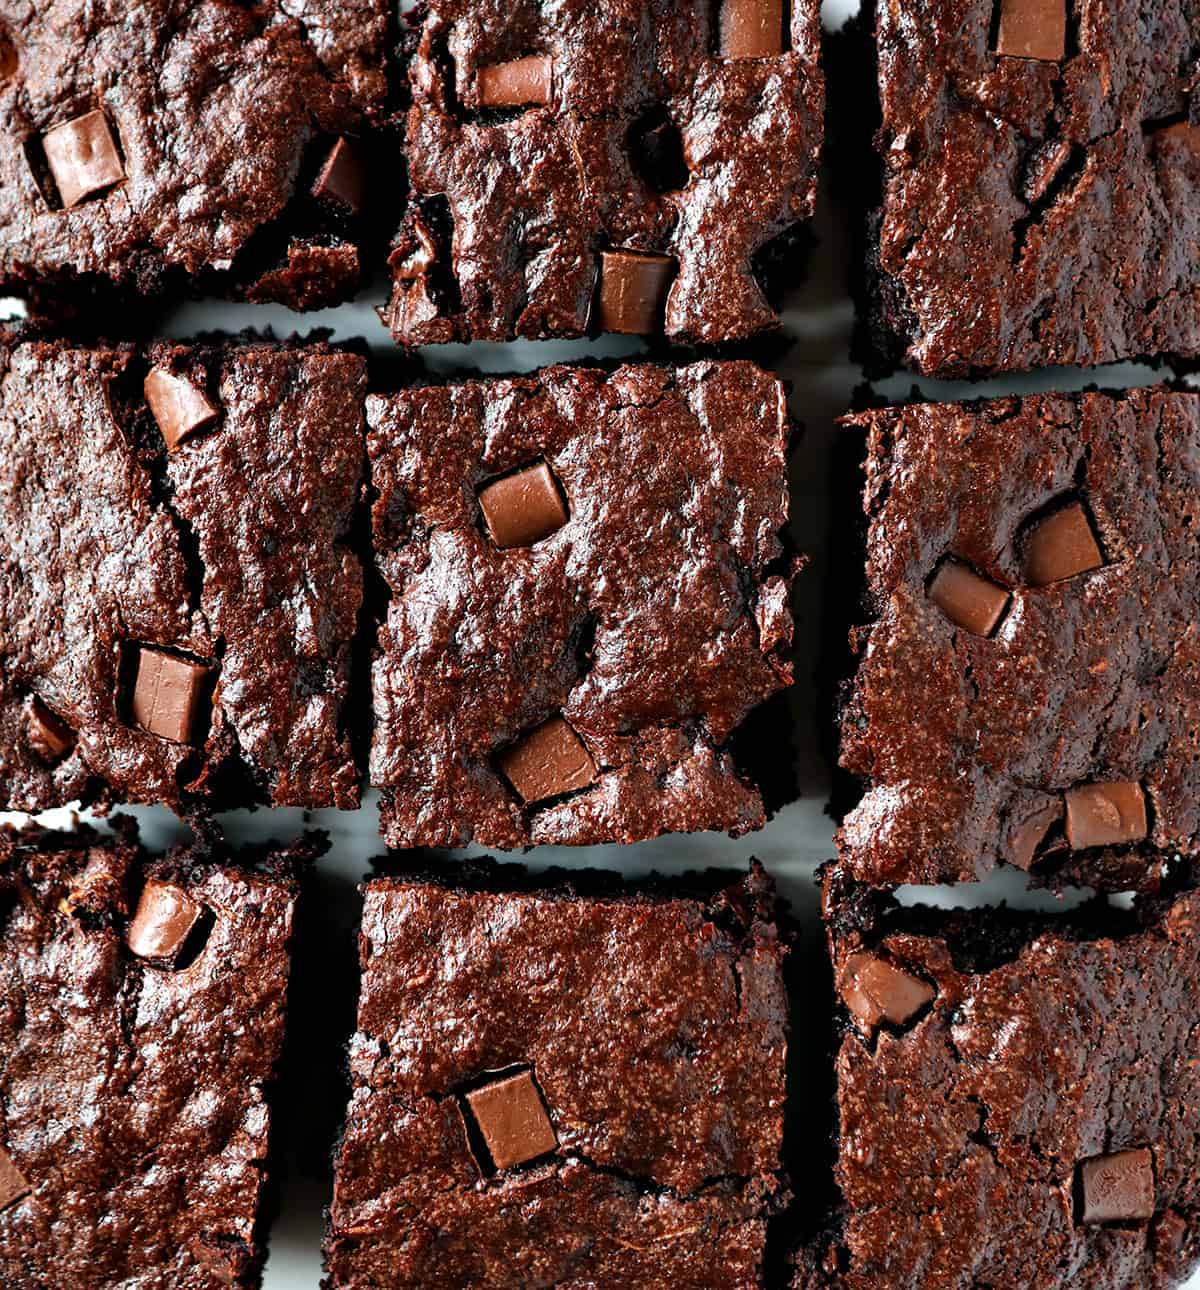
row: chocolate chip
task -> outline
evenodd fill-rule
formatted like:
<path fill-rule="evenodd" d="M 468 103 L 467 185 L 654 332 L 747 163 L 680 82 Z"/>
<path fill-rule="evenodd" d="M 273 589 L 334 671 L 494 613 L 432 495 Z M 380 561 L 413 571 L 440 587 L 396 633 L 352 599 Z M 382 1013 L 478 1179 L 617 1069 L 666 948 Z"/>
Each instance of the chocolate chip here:
<path fill-rule="evenodd" d="M 1142 1220 L 1153 1218 L 1155 1203 L 1153 1157 L 1150 1148 L 1138 1148 L 1095 1157 L 1082 1161 L 1078 1167 L 1078 1182 L 1081 1201 L 1081 1222 L 1089 1224 Z"/>
<path fill-rule="evenodd" d="M 849 1011 L 868 1031 L 873 1031 L 882 1020 L 898 1026 L 905 1024 L 934 999 L 936 992 L 929 983 L 868 952 L 850 954 L 843 966 L 839 991 Z"/>
<path fill-rule="evenodd" d="M 586 787 L 596 780 L 596 767 L 588 751 L 573 729 L 563 718 L 556 716 L 538 727 L 500 754 L 498 764 L 501 771 L 525 803 L 533 803 Z"/>
<path fill-rule="evenodd" d="M 6 1149 L 0 1146 L 0 1210 L 6 1209 L 31 1191 L 28 1181 L 21 1172 Z"/>
<path fill-rule="evenodd" d="M 729 59 L 753 59 L 770 57 L 780 54 L 784 48 L 783 23 L 783 0 L 721 0 L 719 32 L 719 50 L 721 57 Z"/>
<path fill-rule="evenodd" d="M 127 944 L 132 953 L 140 957 L 169 965 L 176 963 L 203 914 L 203 906 L 175 884 L 151 880 L 146 883 L 127 933 Z"/>
<path fill-rule="evenodd" d="M 219 414 L 201 389 L 188 379 L 174 374 L 164 368 L 155 367 L 146 375 L 143 388 L 146 400 L 169 450 L 173 451 L 189 436 L 211 424 Z"/>
<path fill-rule="evenodd" d="M 643 335 L 661 331 L 667 295 L 676 270 L 674 257 L 624 250 L 601 252 L 597 312 L 597 325 L 601 331 L 628 334 Z"/>
<path fill-rule="evenodd" d="M 569 518 L 550 468 L 543 462 L 488 482 L 479 490 L 478 498 L 489 531 L 496 545 L 502 549 L 531 546 L 561 528 Z"/>
<path fill-rule="evenodd" d="M 43 136 L 42 143 L 46 161 L 55 180 L 63 208 L 71 208 L 87 197 L 112 187 L 125 177 L 123 165 L 106 118 L 101 111 L 95 110 L 51 129 Z"/>
<path fill-rule="evenodd" d="M 1061 802 L 1055 802 L 1034 809 L 1028 814 L 1016 818 L 1010 826 L 1008 839 L 1009 847 L 1008 859 L 1011 864 L 1026 871 L 1030 869 L 1038 848 L 1053 825 L 1063 816 L 1063 806 Z"/>
<path fill-rule="evenodd" d="M 515 60 L 480 68 L 477 77 L 478 102 L 482 107 L 497 108 L 545 105 L 551 102 L 553 86 L 552 63 L 545 55 L 531 55 Z"/>
<path fill-rule="evenodd" d="M 558 1145 L 557 1136 L 546 1112 L 540 1091 L 531 1071 L 523 1071 L 467 1093 L 466 1100 L 496 1168 L 502 1170 L 521 1164 L 553 1151 Z"/>
<path fill-rule="evenodd" d="M 1068 791 L 1065 795 L 1067 840 L 1072 849 L 1083 849 L 1097 846 L 1118 845 L 1141 840 L 1147 836 L 1148 826 L 1144 791 L 1136 781 L 1085 785 Z"/>
<path fill-rule="evenodd" d="M 191 743 L 196 733 L 200 711 L 211 669 L 205 666 L 153 649 L 143 647 L 140 651 L 132 704 L 132 714 L 135 723 L 149 732 L 174 742 L 184 744 Z"/>
<path fill-rule="evenodd" d="M 1104 561 L 1085 511 L 1079 503 L 1074 503 L 1041 519 L 1026 535 L 1024 543 L 1024 577 L 1029 586 L 1039 587 L 1070 578 L 1103 565 Z"/>
<path fill-rule="evenodd" d="M 929 584 L 927 594 L 942 610 L 950 621 L 974 634 L 985 637 L 991 634 L 1003 615 L 1010 599 L 1008 591 L 984 578 L 964 563 L 951 557 L 942 561 Z"/>
<path fill-rule="evenodd" d="M 997 47 L 997 54 L 1007 56 L 1052 62 L 1060 61 L 1065 57 L 1066 37 L 1066 0 L 1000 0 L 1001 6 Z"/>
<path fill-rule="evenodd" d="M 43 702 L 35 697 L 30 703 L 28 711 L 28 740 L 35 750 L 47 763 L 54 763 L 62 759 L 75 745 L 75 734 L 67 724 L 47 707 Z"/>
<path fill-rule="evenodd" d="M 361 156 L 356 145 L 344 137 L 339 137 L 334 144 L 313 187 L 313 195 L 316 199 L 330 203 L 353 215 L 358 215 L 363 208 L 365 192 L 365 172 Z"/>

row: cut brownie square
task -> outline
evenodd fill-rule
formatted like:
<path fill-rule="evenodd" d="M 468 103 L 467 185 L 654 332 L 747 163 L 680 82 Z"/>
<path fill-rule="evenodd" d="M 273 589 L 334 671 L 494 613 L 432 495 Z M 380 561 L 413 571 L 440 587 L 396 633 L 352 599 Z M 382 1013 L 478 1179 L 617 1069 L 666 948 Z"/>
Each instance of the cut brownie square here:
<path fill-rule="evenodd" d="M 1097 0 L 1082 6 L 1054 0 L 922 0 L 915 6 L 872 2 L 881 119 L 875 139 L 882 169 L 880 205 L 870 218 L 867 321 L 888 361 L 902 361 L 929 375 L 953 376 L 1200 353 L 1200 137 L 1194 92 L 1194 51 L 1200 40 L 1200 17 L 1190 0 Z"/>
<path fill-rule="evenodd" d="M 370 782 L 381 789 L 384 833 L 390 846 L 428 845 L 630 842 L 669 831 L 724 830 L 740 833 L 763 824 L 760 792 L 740 776 L 726 743 L 752 707 L 790 683 L 788 586 L 791 569 L 777 536 L 787 517 L 785 456 L 790 427 L 783 386 L 752 365 L 703 363 L 688 367 L 550 368 L 532 377 L 421 388 L 367 399 L 376 561 L 391 596 L 374 663 L 374 716 Z"/>
<path fill-rule="evenodd" d="M 712 342 L 746 338 L 778 327 L 779 318 L 763 292 L 767 255 L 812 213 L 824 120 L 818 0 L 794 0 L 787 23 L 780 0 L 610 0 L 598 5 L 546 5 L 527 0 L 426 0 L 414 13 L 408 78 L 411 96 L 405 145 L 411 200 L 392 250 L 393 296 L 385 317 L 398 341 L 406 345 L 462 340 L 578 336 L 590 330 L 664 334 L 673 341 Z"/>
<path fill-rule="evenodd" d="M 158 345 L 144 358 L 130 348 L 78 348 L 31 342 L 0 351 L 0 809 L 40 810 L 73 801 L 208 802 L 220 808 L 253 802 L 311 807 L 358 805 L 360 784 L 345 713 L 351 658 L 363 590 L 362 566 L 348 544 L 365 471 L 362 414 L 366 366 L 359 357 L 320 347 Z"/>
<path fill-rule="evenodd" d="M 839 851 L 856 878 L 880 884 L 975 880 L 1001 861 L 1043 874 L 1068 873 L 1109 888 L 1151 885 L 1160 874 L 1159 852 L 1200 852 L 1200 636 L 1196 633 L 1200 585 L 1200 397 L 1161 387 L 1114 395 L 1094 393 L 953 405 L 910 405 L 848 418 L 867 433 L 867 606 L 873 622 L 851 634 L 859 667 L 842 713 L 841 764 L 866 782 L 865 796 L 843 821 Z"/>
<path fill-rule="evenodd" d="M 9 1287 L 111 1290 L 134 1285 L 193 1288 L 257 1286 L 264 1252 L 259 1209 L 267 1181 L 271 1112 L 267 1097 L 284 1036 L 292 927 L 301 870 L 317 854 L 316 838 L 289 848 L 246 852 L 236 863 L 220 850 L 200 845 L 151 862 L 142 855 L 128 821 L 119 822 L 115 838 L 85 827 L 65 835 L 35 828 L 0 830 L 0 1156 L 0 1282 Z"/>
<path fill-rule="evenodd" d="M 249 6 L 240 0 L 200 0 L 182 7 L 164 0 L 129 0 L 107 7 L 84 0 L 58 0 L 53 4 L 8 6 L 0 19 L 0 293 L 26 295 L 51 310 L 100 286 L 130 293 L 218 289 L 301 308 L 317 308 L 350 297 L 360 280 L 362 158 L 356 137 L 386 108 L 387 0 L 279 0 Z"/>
<path fill-rule="evenodd" d="M 983 909 L 966 912 L 897 906 L 888 896 L 858 889 L 835 870 L 827 879 L 826 901 L 846 1028 L 836 1058 L 841 1209 L 823 1237 L 805 1251 L 795 1285 L 804 1290 L 927 1290 L 984 1285 L 1079 1290 L 1180 1285 L 1200 1259 L 1200 979 L 1200 892 L 1182 883 L 1120 911 L 1100 899 L 1070 914 L 1049 916 Z"/>
<path fill-rule="evenodd" d="M 598 1290 L 636 1285 L 715 1286 L 744 1290 L 762 1285 L 767 1220 L 785 1200 L 779 1162 L 785 1089 L 786 1017 L 782 943 L 773 924 L 773 885 L 756 863 L 748 876 L 712 873 L 673 894 L 663 885 L 624 889 L 614 875 L 573 874 L 571 886 L 547 885 L 514 866 L 472 867 L 462 885 L 404 874 L 367 883 L 360 945 L 362 976 L 357 1033 L 351 1044 L 352 1097 L 340 1146 L 326 1251 L 328 1288 L 586 1285 Z"/>

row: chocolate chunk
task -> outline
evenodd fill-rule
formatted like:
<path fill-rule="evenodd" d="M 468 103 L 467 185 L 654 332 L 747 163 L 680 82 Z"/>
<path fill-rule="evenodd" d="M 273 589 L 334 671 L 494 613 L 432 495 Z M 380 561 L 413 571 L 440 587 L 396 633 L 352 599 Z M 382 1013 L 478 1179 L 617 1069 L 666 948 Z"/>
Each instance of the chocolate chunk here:
<path fill-rule="evenodd" d="M 1061 61 L 1065 57 L 1066 39 L 1066 0 L 1001 0 L 1001 8 L 997 46 L 997 53 L 1001 55 L 1051 62 Z"/>
<path fill-rule="evenodd" d="M 75 735 L 71 728 L 37 698 L 33 698 L 28 709 L 28 737 L 31 745 L 46 762 L 53 763 L 63 758 L 75 744 Z"/>
<path fill-rule="evenodd" d="M 177 960 L 188 939 L 203 913 L 203 907 L 174 884 L 151 880 L 146 883 L 127 933 L 127 944 L 132 953 L 146 959 L 172 964 Z"/>
<path fill-rule="evenodd" d="M 334 144 L 313 187 L 313 196 L 319 200 L 332 203 L 352 215 L 360 214 L 364 204 L 366 176 L 361 156 L 356 145 L 344 137 L 339 137 Z"/>
<path fill-rule="evenodd" d="M 123 165 L 106 118 L 101 111 L 95 110 L 48 130 L 42 141 L 46 161 L 55 180 L 63 208 L 71 208 L 88 196 L 112 187 L 125 178 Z"/>
<path fill-rule="evenodd" d="M 1151 1219 L 1155 1208 L 1155 1195 L 1152 1151 L 1147 1148 L 1138 1148 L 1095 1157 L 1081 1162 L 1078 1167 L 1082 1223 L 1092 1224 Z"/>
<path fill-rule="evenodd" d="M 720 56 L 729 59 L 754 59 L 774 56 L 783 52 L 783 0 L 722 0 L 720 9 L 719 44 Z"/>
<path fill-rule="evenodd" d="M 170 451 L 174 451 L 187 437 L 211 424 L 219 414 L 201 389 L 188 379 L 174 374 L 163 368 L 154 368 L 146 376 L 143 387 L 146 400 Z"/>
<path fill-rule="evenodd" d="M 498 759 L 499 768 L 525 803 L 532 803 L 587 787 L 596 779 L 596 767 L 588 751 L 573 729 L 563 718 L 557 716 L 550 719 L 504 751 Z"/>
<path fill-rule="evenodd" d="M 600 331 L 639 335 L 661 332 L 667 295 L 676 270 L 674 257 L 624 250 L 601 252 L 597 314 Z"/>
<path fill-rule="evenodd" d="M 489 531 L 497 546 L 503 549 L 530 546 L 561 528 L 569 518 L 550 468 L 543 462 L 491 481 L 479 490 L 478 497 Z"/>
<path fill-rule="evenodd" d="M 1029 156 L 1022 185 L 1022 195 L 1030 205 L 1041 202 L 1072 155 L 1072 145 L 1069 139 L 1050 140 L 1036 147 Z"/>
<path fill-rule="evenodd" d="M 6 1149 L 0 1146 L 0 1210 L 4 1210 L 29 1193 L 31 1189 L 27 1180 L 18 1168 Z"/>
<path fill-rule="evenodd" d="M 1063 806 L 1060 801 L 1036 809 L 1030 814 L 1014 821 L 1009 831 L 1009 863 L 1026 871 L 1031 867 L 1038 848 L 1053 825 L 1063 816 Z"/>
<path fill-rule="evenodd" d="M 191 743 L 195 734 L 202 699 L 211 668 L 153 649 L 141 648 L 132 706 L 132 712 L 135 723 L 151 733 L 177 743 Z"/>
<path fill-rule="evenodd" d="M 1051 514 L 1037 523 L 1026 536 L 1024 550 L 1024 576 L 1030 586 L 1041 587 L 1102 566 L 1104 561 L 1085 511 L 1078 502 Z"/>
<path fill-rule="evenodd" d="M 840 987 L 842 997 L 849 1011 L 864 1028 L 871 1032 L 883 1020 L 895 1025 L 904 1025 L 935 998 L 936 991 L 929 983 L 868 952 L 850 954 L 843 966 Z"/>
<path fill-rule="evenodd" d="M 493 108 L 517 107 L 548 104 L 552 98 L 553 81 L 551 59 L 544 55 L 532 55 L 514 60 L 480 68 L 477 77 L 478 100 L 481 106 Z"/>
<path fill-rule="evenodd" d="M 503 1170 L 547 1154 L 557 1147 L 557 1139 L 532 1072 L 524 1071 L 467 1093 L 466 1100 L 487 1146 L 496 1169 Z"/>
<path fill-rule="evenodd" d="M 941 563 L 928 587 L 928 595 L 953 623 L 979 636 L 990 636 L 1004 613 L 1009 601 L 1009 593 L 1003 588 L 980 576 L 964 563 L 953 558 L 947 558 Z"/>
<path fill-rule="evenodd" d="M 1132 781 L 1086 785 L 1070 790 L 1065 795 L 1067 840 L 1073 849 L 1130 843 L 1144 839 L 1148 831 L 1145 796 L 1140 784 Z"/>

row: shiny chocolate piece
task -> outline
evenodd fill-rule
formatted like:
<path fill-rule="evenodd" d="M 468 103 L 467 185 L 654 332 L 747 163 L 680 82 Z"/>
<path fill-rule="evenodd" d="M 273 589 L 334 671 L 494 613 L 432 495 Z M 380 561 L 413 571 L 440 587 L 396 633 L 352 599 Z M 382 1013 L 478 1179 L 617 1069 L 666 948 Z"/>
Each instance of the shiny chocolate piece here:
<path fill-rule="evenodd" d="M 601 331 L 637 335 L 657 333 L 662 330 L 667 295 L 677 267 L 673 257 L 626 250 L 601 252 L 597 310 L 597 325 Z"/>
<path fill-rule="evenodd" d="M 1068 138 L 1049 141 L 1035 148 L 1031 154 L 1026 166 L 1022 187 L 1022 194 L 1028 203 L 1035 204 L 1045 197 L 1071 156 L 1073 146 Z"/>
<path fill-rule="evenodd" d="M 1091 847 L 1121 845 L 1146 839 L 1148 828 L 1145 795 L 1141 785 L 1134 781 L 1085 785 L 1068 791 L 1065 795 L 1067 840 L 1072 849 L 1083 849 Z"/>
<path fill-rule="evenodd" d="M 188 379 L 177 375 L 163 368 L 153 368 L 144 379 L 144 395 L 169 450 L 173 451 L 189 436 L 213 423 L 219 414 L 201 389 Z"/>
<path fill-rule="evenodd" d="M 1026 536 L 1024 551 L 1024 576 L 1028 584 L 1035 587 L 1045 586 L 1103 566 L 1104 561 L 1086 513 L 1080 503 L 1074 503 L 1040 520 Z"/>
<path fill-rule="evenodd" d="M 177 885 L 150 879 L 146 884 L 127 932 L 127 944 L 132 953 L 145 959 L 171 964 L 177 960 L 193 930 L 203 915 L 203 907 Z"/>
<path fill-rule="evenodd" d="M 1066 0 L 1002 0 L 996 53 L 1000 55 L 1050 62 L 1060 62 L 1065 57 L 1066 41 Z"/>
<path fill-rule="evenodd" d="M 542 462 L 489 482 L 479 490 L 478 499 L 489 531 L 496 545 L 502 549 L 531 546 L 561 528 L 570 518 L 548 464 Z"/>
<path fill-rule="evenodd" d="M 42 140 L 45 157 L 56 184 L 63 208 L 71 208 L 89 196 L 111 188 L 125 178 L 124 167 L 107 120 L 102 111 L 95 110 L 48 130 Z"/>
<path fill-rule="evenodd" d="M 8 1208 L 30 1192 L 30 1185 L 5 1148 L 0 1147 L 0 1211 Z"/>
<path fill-rule="evenodd" d="M 545 722 L 500 754 L 498 761 L 499 769 L 525 803 L 530 804 L 585 788 L 596 779 L 596 767 L 590 754 L 571 726 L 562 717 L 556 716 Z"/>
<path fill-rule="evenodd" d="M 861 1026 L 870 1033 L 883 1021 L 898 1026 L 906 1024 L 934 999 L 936 991 L 929 983 L 869 952 L 859 952 L 850 955 L 843 966 L 840 990 L 845 1005 Z"/>
<path fill-rule="evenodd" d="M 720 0 L 719 51 L 721 57 L 729 59 L 753 59 L 771 57 L 784 51 L 783 18 L 783 0 Z"/>
<path fill-rule="evenodd" d="M 360 214 L 364 206 L 366 175 L 361 155 L 356 144 L 343 136 L 338 138 L 331 149 L 312 190 L 315 199 L 333 204 L 352 216 Z"/>
<path fill-rule="evenodd" d="M 1155 1192 L 1153 1158 L 1150 1148 L 1137 1148 L 1095 1157 L 1082 1161 L 1078 1167 L 1079 1190 L 1081 1203 L 1081 1221 L 1086 1224 L 1140 1221 L 1152 1218 L 1155 1210 Z"/>
<path fill-rule="evenodd" d="M 939 607 L 950 621 L 976 635 L 985 637 L 991 635 L 1004 613 L 1010 598 L 1007 590 L 982 577 L 964 563 L 953 558 L 947 558 L 941 563 L 928 587 L 928 595 Z"/>
<path fill-rule="evenodd" d="M 146 731 L 176 743 L 187 744 L 192 742 L 196 734 L 206 684 L 212 668 L 155 649 L 141 648 L 132 704 L 132 714 L 135 723 Z"/>
<path fill-rule="evenodd" d="M 550 58 L 544 55 L 530 55 L 515 60 L 480 68 L 477 77 L 478 102 L 482 107 L 503 108 L 547 105 L 553 99 L 553 70 Z"/>
<path fill-rule="evenodd" d="M 49 763 L 59 762 L 75 745 L 75 735 L 71 728 L 39 699 L 35 697 L 30 703 L 28 711 L 28 735 L 30 743 L 42 758 Z"/>
<path fill-rule="evenodd" d="M 466 1100 L 497 1170 L 508 1169 L 553 1151 L 558 1145 L 557 1137 L 546 1111 L 540 1091 L 531 1071 L 526 1070 L 467 1093 Z"/>
<path fill-rule="evenodd" d="M 1055 802 L 1036 809 L 1031 813 L 1015 821 L 1009 831 L 1010 848 L 1007 858 L 1010 864 L 1027 871 L 1031 867 L 1039 847 L 1054 824 L 1062 818 L 1064 805 L 1060 802 Z"/>

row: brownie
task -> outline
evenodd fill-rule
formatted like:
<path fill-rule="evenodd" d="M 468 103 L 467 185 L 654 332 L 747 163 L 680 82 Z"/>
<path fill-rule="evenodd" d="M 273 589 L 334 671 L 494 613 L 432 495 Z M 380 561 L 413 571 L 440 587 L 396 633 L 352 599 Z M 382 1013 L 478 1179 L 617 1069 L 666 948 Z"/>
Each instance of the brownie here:
<path fill-rule="evenodd" d="M 65 835 L 30 827 L 0 830 L 0 1000 L 0 1282 L 9 1287 L 90 1290 L 135 1286 L 195 1290 L 258 1286 L 265 1250 L 258 1223 L 268 1170 L 271 1111 L 267 1096 L 283 1040 L 289 971 L 289 943 L 301 869 L 315 855 L 316 839 L 288 848 L 247 853 L 239 861 L 201 844 L 153 861 L 142 855 L 128 820 L 113 837 L 86 827 Z"/>
<path fill-rule="evenodd" d="M 858 880 L 876 883 L 934 883 L 978 878 L 1002 862 L 1041 874 L 1070 873 L 1094 884 L 1124 889 L 1154 884 L 1161 873 L 1160 854 L 1200 852 L 1200 641 L 1196 630 L 1200 593 L 1200 399 L 1194 394 L 1157 386 L 1121 394 L 1051 395 L 959 405 L 910 405 L 851 416 L 849 424 L 866 432 L 866 625 L 851 633 L 858 669 L 841 712 L 841 765 L 864 781 L 865 794 L 842 823 L 839 853 Z"/>
<path fill-rule="evenodd" d="M 365 470 L 362 417 L 366 366 L 360 358 L 322 346 L 237 345 L 73 348 L 59 343 L 24 343 L 0 350 L 0 809 L 40 810 L 73 801 L 291 805 L 355 807 L 360 792 L 346 705 L 352 654 L 363 595 L 363 574 L 350 540 Z"/>
<path fill-rule="evenodd" d="M 1191 0 L 1086 0 L 918 0 L 910 5 L 872 3 L 880 115 L 876 143 L 882 171 L 878 206 L 872 215 L 867 324 L 887 360 L 899 359 L 923 373 L 945 377 L 1022 370 L 1048 364 L 1088 364 L 1200 354 L 1200 267 L 1194 249 L 1200 234 L 1200 124 L 1200 102 L 1194 99 L 1194 51 L 1200 40 L 1200 14 Z"/>
<path fill-rule="evenodd" d="M 836 1057 L 841 1207 L 824 1236 L 804 1252 L 795 1286 L 849 1290 L 945 1290 L 984 1286 L 1082 1290 L 1179 1285 L 1200 1259 L 1200 1070 L 1194 1046 L 1200 1027 L 1200 892 L 1183 882 L 1124 911 L 1099 901 L 1065 916 L 901 908 L 884 895 L 864 893 L 835 871 L 825 892 L 845 1028 Z"/>
<path fill-rule="evenodd" d="M 783 385 L 749 363 L 549 369 L 535 376 L 417 388 L 367 399 L 376 565 L 390 595 L 376 650 L 371 781 L 382 793 L 382 827 L 389 846 L 459 846 L 471 841 L 507 849 L 538 843 L 630 842 L 670 831 L 713 829 L 741 833 L 764 823 L 763 798 L 735 763 L 728 741 L 752 707 L 790 683 L 789 561 L 777 536 L 787 517 L 785 454 L 790 429 Z"/>
<path fill-rule="evenodd" d="M 570 337 L 598 331 L 661 333 L 678 342 L 714 342 L 748 338 L 778 327 L 779 319 L 764 294 L 759 254 L 812 214 L 822 130 L 823 100 L 818 0 L 795 0 L 785 24 L 782 0 L 611 0 L 595 5 L 545 5 L 532 0 L 428 0 L 410 15 L 409 108 L 404 149 L 411 192 L 390 260 L 395 288 L 384 318 L 404 345 L 476 339 Z"/>
<path fill-rule="evenodd" d="M 306 310 L 348 299 L 359 283 L 365 164 L 361 141 L 365 129 L 387 109 L 388 0 L 199 0 L 184 6 L 164 0 L 130 0 L 100 6 L 88 0 L 57 0 L 54 4 L 8 4 L 0 16 L 0 294 L 31 296 L 36 307 L 60 307 L 64 299 L 84 300 L 93 288 L 114 288 L 123 295 L 219 290 Z"/>
<path fill-rule="evenodd" d="M 613 875 L 572 874 L 572 886 L 528 878 L 517 866 L 455 868 L 456 880 L 405 874 L 375 879 L 364 888 L 358 1030 L 349 1048 L 353 1093 L 336 1162 L 336 1182 L 326 1247 L 327 1288 L 587 1285 L 595 1290 L 636 1285 L 748 1288 L 762 1285 L 767 1221 L 786 1197 L 780 1171 L 787 1008 L 782 972 L 785 949 L 773 923 L 773 886 L 756 863 L 748 875 L 711 874 L 675 894 L 661 886 L 623 889 Z"/>

